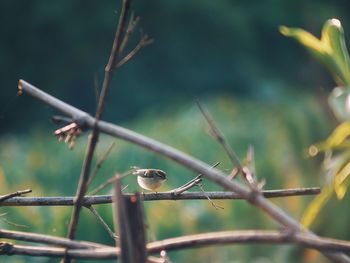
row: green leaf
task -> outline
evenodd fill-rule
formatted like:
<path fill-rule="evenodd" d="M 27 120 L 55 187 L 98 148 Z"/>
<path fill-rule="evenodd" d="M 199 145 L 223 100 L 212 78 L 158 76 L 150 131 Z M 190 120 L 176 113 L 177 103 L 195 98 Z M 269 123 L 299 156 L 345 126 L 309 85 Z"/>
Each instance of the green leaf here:
<path fill-rule="evenodd" d="M 331 53 L 329 45 L 325 45 L 325 43 L 320 40 L 310 33 L 300 28 L 289 28 L 285 26 L 280 26 L 280 32 L 285 36 L 292 37 L 294 38 L 300 43 L 307 48 L 309 52 L 324 63 L 328 63 L 326 61 L 330 59 L 329 57 Z"/>
<path fill-rule="evenodd" d="M 333 194 L 333 187 L 329 186 L 328 186 L 324 188 L 323 188 L 320 194 L 316 196 L 313 200 L 308 206 L 306 210 L 301 219 L 301 223 L 304 227 L 309 228 L 313 223 L 323 207 L 332 196 Z"/>
<path fill-rule="evenodd" d="M 338 64 L 341 77 L 344 85 L 350 85 L 350 61 L 348 51 L 345 44 L 344 33 L 341 23 L 338 19 L 331 19 L 327 20 L 323 28 L 322 33 L 321 41 L 330 47 L 333 56 L 336 61 L 336 66 Z"/>
<path fill-rule="evenodd" d="M 350 135 L 350 122 L 343 122 L 335 128 L 329 137 L 324 141 L 310 146 L 309 151 L 310 155 L 313 156 L 317 155 L 320 151 L 324 152 L 329 151 L 331 152 L 338 149 L 349 149 L 350 147 L 350 143 L 347 139 Z"/>
<path fill-rule="evenodd" d="M 339 87 L 335 87 L 331 93 L 328 98 L 328 102 L 336 118 L 341 121 L 350 121 L 350 88 L 348 87 L 341 88 Z"/>
<path fill-rule="evenodd" d="M 331 135 L 328 137 L 325 143 L 325 147 L 326 149 L 330 149 L 338 147 L 340 145 L 349 137 L 350 133 L 350 122 L 343 122 L 335 128 Z"/>
<path fill-rule="evenodd" d="M 350 162 L 348 161 L 344 167 L 335 175 L 334 182 L 334 190 L 338 199 L 340 200 L 343 199 L 346 193 L 350 183 Z"/>
<path fill-rule="evenodd" d="M 308 51 L 317 59 L 326 66 L 332 75 L 336 83 L 341 86 L 346 86 L 350 85 L 350 61 L 348 52 L 346 48 L 343 29 L 339 20 L 335 19 L 331 19 L 326 21 L 322 31 L 322 36 L 320 40 L 305 30 L 298 28 L 290 28 L 283 26 L 280 27 L 280 32 L 286 36 L 295 38 L 300 43 L 307 48 Z"/>
<path fill-rule="evenodd" d="M 328 179 L 327 183 L 324 187 L 319 195 L 315 197 L 313 201 L 310 203 L 302 217 L 301 222 L 306 228 L 310 227 L 317 217 L 321 210 L 331 197 L 335 193 L 338 199 L 342 199 L 345 195 L 350 183 L 350 151 L 346 151 L 333 157 L 329 152 L 326 156 L 324 163 L 324 167 L 326 171 L 326 179 Z M 338 140 L 333 142 L 333 145 L 339 145 L 344 137 L 341 133 L 341 128 L 337 127 L 338 130 L 334 133 L 339 135 Z M 349 126 L 349 123 L 345 124 Z"/>

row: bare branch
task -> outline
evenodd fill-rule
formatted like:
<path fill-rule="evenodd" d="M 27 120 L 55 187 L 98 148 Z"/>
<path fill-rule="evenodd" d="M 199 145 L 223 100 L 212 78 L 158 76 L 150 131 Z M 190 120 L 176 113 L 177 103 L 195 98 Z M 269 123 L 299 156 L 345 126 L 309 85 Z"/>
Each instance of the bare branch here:
<path fill-rule="evenodd" d="M 135 29 L 139 23 L 140 21 L 140 17 L 134 17 L 134 13 L 132 11 L 129 21 L 125 34 L 123 38 L 123 41 L 120 47 L 120 53 L 123 52 L 125 47 L 126 47 L 129 40 Z"/>
<path fill-rule="evenodd" d="M 252 194 L 251 190 L 245 187 L 235 180 L 229 180 L 226 174 L 216 169 L 212 169 L 209 165 L 174 148 L 125 128 L 102 121 L 95 121 L 95 119 L 91 117 L 86 118 L 87 114 L 81 120 L 86 127 L 93 127 L 96 125 L 100 131 L 113 136 L 140 146 L 151 151 L 155 152 L 176 162 L 198 173 L 204 174 L 203 176 L 230 191 L 234 192 L 252 204 L 259 208 L 283 226 L 297 233 L 305 230 L 301 224 L 276 205 L 270 202 L 259 192 Z M 323 254 L 335 262 L 350 262 L 350 258 L 346 255 L 341 253 L 330 253 L 326 251 L 322 251 Z M 37 89 L 31 89 L 34 87 L 21 79 L 19 85 L 21 91 L 30 94 L 34 93 L 34 96 L 40 99 L 42 98 L 46 98 L 46 96 L 38 97 L 36 93 Z M 69 116 L 75 116 L 76 113 L 80 113 L 82 112 L 71 106 L 65 108 L 61 101 L 57 104 L 55 103 L 59 100 L 50 100 L 50 104 L 55 104 L 56 106 L 63 107 Z M 315 234 L 309 231 L 306 231 L 310 237 L 315 237 Z M 40 92 L 41 96 L 47 94 L 41 91 Z"/>
<path fill-rule="evenodd" d="M 120 60 L 116 66 L 118 68 L 122 66 L 132 59 L 142 48 L 148 45 L 153 43 L 154 40 L 149 38 L 148 35 L 142 35 L 140 40 L 136 47 L 131 51 L 121 60 Z"/>
<path fill-rule="evenodd" d="M 176 237 L 150 243 L 146 246 L 149 253 L 158 253 L 163 250 L 169 251 L 190 248 L 197 248 L 215 245 L 234 244 L 274 244 L 278 245 L 287 244 L 298 244 L 309 248 L 313 248 L 319 250 L 325 250 L 335 256 L 338 251 L 350 252 L 350 242 L 327 238 L 315 237 L 311 237 L 305 233 L 299 233 L 295 235 L 290 235 L 286 232 L 276 231 L 247 230 L 245 231 L 230 231 L 216 232 Z M 3 241 L 0 245 L 0 255 L 24 255 L 44 257 L 62 257 L 66 253 L 70 258 L 79 259 L 117 259 L 120 254 L 120 249 L 112 247 L 81 249 L 70 249 L 66 251 L 62 248 L 52 247 L 45 247 L 16 245 Z"/>
<path fill-rule="evenodd" d="M 122 42 L 122 36 L 124 32 L 125 28 L 126 21 L 129 13 L 129 9 L 131 0 L 123 0 L 121 12 L 112 48 L 109 60 L 105 69 L 105 74 L 100 95 L 95 117 L 94 125 L 92 127 L 92 132 L 89 137 L 86 154 L 84 160 L 76 195 L 76 200 L 72 214 L 71 219 L 69 226 L 68 236 L 70 239 L 74 239 L 82 205 L 82 202 L 88 186 L 87 184 L 90 174 L 91 164 L 96 146 L 99 136 L 99 130 L 96 124 L 102 117 L 104 109 L 107 96 L 109 92 L 112 77 L 113 69 L 119 55 L 120 46 Z M 63 262 L 68 262 L 70 261 L 66 256 L 63 260 Z"/>
<path fill-rule="evenodd" d="M 75 241 L 73 241 L 69 239 L 47 235 L 26 232 L 6 230 L 2 229 L 0 231 L 0 237 L 3 238 L 7 239 L 24 241 L 31 242 L 47 244 L 52 245 L 59 246 L 67 248 L 73 248 L 77 249 L 88 248 L 97 248 L 110 247 L 108 246 L 91 242 Z"/>
<path fill-rule="evenodd" d="M 212 245 L 233 244 L 251 243 L 258 244 L 282 244 L 293 243 L 320 250 L 335 251 L 342 251 L 346 252 L 350 251 L 350 242 L 328 238 L 320 237 L 312 237 L 305 233 L 299 233 L 291 236 L 288 232 L 257 230 L 244 230 L 242 231 L 227 231 L 207 233 L 171 238 L 160 241 L 149 243 L 147 247 L 150 253 L 153 252 L 157 252 L 161 250 L 168 250 L 166 251 L 174 250 Z"/>
<path fill-rule="evenodd" d="M 213 200 L 221 200 L 228 199 L 239 200 L 243 197 L 231 192 L 205 192 L 205 194 L 202 192 L 185 192 L 175 196 L 172 191 L 168 192 L 159 192 L 155 193 L 151 192 L 147 193 L 142 193 L 142 197 L 144 201 L 171 200 L 203 200 L 209 198 Z M 4 206 L 70 206 L 74 204 L 74 197 L 16 197 L 5 201 L 0 205 Z M 267 198 L 278 198 L 296 196 L 315 195 L 320 193 L 320 188 L 316 187 L 312 188 L 301 188 L 289 189 L 267 190 L 261 192 Z M 112 195 L 100 195 L 98 196 L 85 196 L 83 200 L 83 206 L 95 205 L 112 203 Z M 131 193 L 124 193 L 124 195 L 131 195 Z"/>

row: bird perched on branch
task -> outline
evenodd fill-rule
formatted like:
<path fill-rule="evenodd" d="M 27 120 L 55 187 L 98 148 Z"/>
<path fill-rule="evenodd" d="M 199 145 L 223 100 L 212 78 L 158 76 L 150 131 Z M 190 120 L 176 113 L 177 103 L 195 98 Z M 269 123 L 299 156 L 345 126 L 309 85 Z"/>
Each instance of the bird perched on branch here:
<path fill-rule="evenodd" d="M 132 173 L 137 176 L 137 181 L 140 187 L 141 187 L 147 190 L 154 191 L 162 185 L 166 180 L 166 174 L 164 171 L 157 169 L 137 169 Z"/>

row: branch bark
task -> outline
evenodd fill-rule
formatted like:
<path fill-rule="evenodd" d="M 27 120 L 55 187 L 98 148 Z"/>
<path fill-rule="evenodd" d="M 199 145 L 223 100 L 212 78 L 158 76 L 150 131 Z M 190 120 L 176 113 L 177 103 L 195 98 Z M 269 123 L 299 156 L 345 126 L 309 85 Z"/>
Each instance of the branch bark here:
<path fill-rule="evenodd" d="M 331 253 L 336 253 L 334 251 L 350 252 L 350 242 L 343 241 L 329 238 L 314 238 L 305 233 L 300 233 L 293 235 L 287 231 L 273 231 L 251 230 L 243 231 L 224 231 L 184 236 L 166 239 L 159 241 L 148 243 L 147 248 L 148 253 L 157 253 L 163 250 L 169 251 L 190 248 L 197 248 L 209 246 L 236 244 L 275 244 L 279 245 L 286 244 L 296 244 L 319 250 L 325 250 Z M 110 247 L 75 249 L 68 249 L 66 252 L 64 248 L 41 246 L 31 246 L 17 245 L 7 242 L 2 242 L 0 245 L 0 255 L 25 255 L 43 257 L 62 257 L 66 253 L 70 258 L 79 259 L 117 259 L 120 254 L 120 248 Z"/>
<path fill-rule="evenodd" d="M 215 200 L 239 200 L 243 198 L 238 195 L 231 192 L 187 192 L 179 194 L 175 194 L 171 192 L 159 192 L 155 193 L 142 193 L 141 195 L 144 201 L 171 200 L 204 200 L 208 198 Z M 6 200 L 1 203 L 1 206 L 70 206 L 74 204 L 74 197 L 15 197 L 10 199 Z M 283 189 L 275 190 L 266 190 L 261 193 L 267 198 L 275 198 L 310 195 L 315 195 L 320 193 L 320 189 L 316 187 L 312 188 Z M 99 195 L 95 196 L 85 196 L 81 205 L 86 206 L 95 205 L 112 203 L 113 199 L 111 195 Z M 133 195 L 130 193 L 124 193 L 124 195 Z"/>

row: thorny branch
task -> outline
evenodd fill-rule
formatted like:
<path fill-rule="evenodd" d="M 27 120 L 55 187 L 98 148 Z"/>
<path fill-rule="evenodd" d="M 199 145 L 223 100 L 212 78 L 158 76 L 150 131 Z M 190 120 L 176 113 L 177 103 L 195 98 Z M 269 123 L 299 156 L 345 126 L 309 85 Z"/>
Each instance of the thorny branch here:
<path fill-rule="evenodd" d="M 46 93 L 20 79 L 19 84 L 20 91 L 25 92 L 38 99 L 43 101 L 57 109 L 62 109 L 62 111 L 67 112 L 69 116 L 74 116 L 78 114 L 84 114 L 82 119 L 79 120 L 85 125 L 83 126 L 92 128 L 96 125 L 100 131 L 110 135 L 132 143 L 159 154 L 172 160 L 194 171 L 201 174 L 208 179 L 216 183 L 229 191 L 233 191 L 241 197 L 260 209 L 281 225 L 293 232 L 298 233 L 305 233 L 311 238 L 318 237 L 310 231 L 306 231 L 300 223 L 285 212 L 280 208 L 266 199 L 261 193 L 252 192 L 235 180 L 229 180 L 226 174 L 221 171 L 212 168 L 207 164 L 176 149 L 160 142 L 122 127 L 102 121 L 97 121 L 86 113 L 56 99 L 52 101 L 52 96 L 48 97 Z M 331 252 L 324 250 L 320 250 L 324 255 L 335 262 L 350 262 L 350 258 L 346 255 L 342 253 Z"/>

